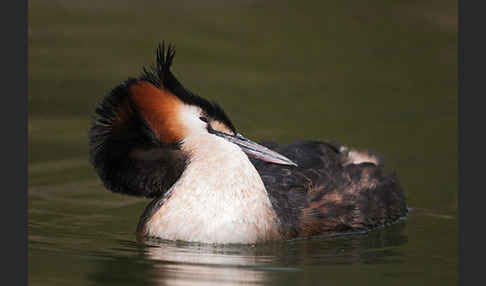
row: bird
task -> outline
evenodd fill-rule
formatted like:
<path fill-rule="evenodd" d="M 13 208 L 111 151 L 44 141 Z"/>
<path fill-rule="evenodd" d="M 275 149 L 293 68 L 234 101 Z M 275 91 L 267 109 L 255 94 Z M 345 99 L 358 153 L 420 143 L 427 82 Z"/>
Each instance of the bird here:
<path fill-rule="evenodd" d="M 348 147 L 335 142 L 303 140 L 288 144 L 279 144 L 272 141 L 256 143 L 238 132 L 229 117 L 218 103 L 199 96 L 184 87 L 171 70 L 175 54 L 175 46 L 162 41 L 156 48 L 154 65 L 143 68 L 139 76 L 128 78 L 110 91 L 95 108 L 89 132 L 89 160 L 106 189 L 116 193 L 152 199 L 140 217 L 135 233 L 138 238 L 213 244 L 250 244 L 306 238 L 337 233 L 363 233 L 398 222 L 407 216 L 408 210 L 405 196 L 396 172 L 386 170 L 380 158 L 372 152 Z"/>

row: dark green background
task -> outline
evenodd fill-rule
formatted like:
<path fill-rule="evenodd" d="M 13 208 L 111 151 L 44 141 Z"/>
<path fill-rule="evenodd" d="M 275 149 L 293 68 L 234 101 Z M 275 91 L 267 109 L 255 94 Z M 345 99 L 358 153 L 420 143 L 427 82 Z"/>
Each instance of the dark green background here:
<path fill-rule="evenodd" d="M 225 279 L 268 284 L 348 285 L 352 283 L 407 285 L 457 285 L 457 3 L 453 1 L 356 1 L 190 1 L 53 1 L 31 0 L 29 4 L 29 98 L 29 285 L 134 285 L 209 282 Z M 301 139 L 336 140 L 347 145 L 373 150 L 384 157 L 387 166 L 397 172 L 403 184 L 412 213 L 405 223 L 364 236 L 302 241 L 252 248 L 212 248 L 170 244 L 151 249 L 135 243 L 135 226 L 147 200 L 116 195 L 104 190 L 87 160 L 87 132 L 94 107 L 111 88 L 131 76 L 137 76 L 144 66 L 153 63 L 155 46 L 164 39 L 176 44 L 177 52 L 173 70 L 187 88 L 222 105 L 240 132 L 251 139 L 289 142 Z"/>

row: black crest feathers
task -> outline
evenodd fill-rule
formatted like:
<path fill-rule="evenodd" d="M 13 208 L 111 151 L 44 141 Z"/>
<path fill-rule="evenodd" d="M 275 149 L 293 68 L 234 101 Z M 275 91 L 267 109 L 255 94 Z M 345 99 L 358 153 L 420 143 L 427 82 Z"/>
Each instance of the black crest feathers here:
<path fill-rule="evenodd" d="M 143 72 L 139 79 L 147 81 L 160 88 L 164 88 L 168 90 L 176 96 L 182 101 L 187 104 L 196 105 L 200 107 L 205 111 L 207 115 L 223 123 L 235 133 L 236 133 L 236 129 L 229 118 L 221 107 L 217 103 L 209 101 L 196 95 L 182 86 L 182 85 L 177 79 L 171 71 L 171 68 L 176 52 L 174 45 L 169 44 L 166 49 L 164 40 L 158 47 L 156 51 L 156 64 L 149 69 L 144 68 Z"/>
<path fill-rule="evenodd" d="M 170 90 L 176 88 L 181 85 L 173 75 L 170 70 L 173 60 L 175 56 L 175 46 L 170 44 L 169 44 L 166 52 L 164 40 L 158 47 L 156 51 L 156 64 L 150 67 L 150 69 L 144 68 L 140 79 L 148 81 L 160 88 L 166 88 Z"/>

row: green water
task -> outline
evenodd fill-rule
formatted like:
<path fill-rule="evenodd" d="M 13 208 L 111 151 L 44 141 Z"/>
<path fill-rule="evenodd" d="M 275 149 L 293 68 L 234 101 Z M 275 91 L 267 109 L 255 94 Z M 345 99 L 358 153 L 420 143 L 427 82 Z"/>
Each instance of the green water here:
<path fill-rule="evenodd" d="M 455 1 L 356 1 L 203 1 L 115 1 L 52 1 L 30 0 L 29 5 L 29 198 L 28 255 L 29 285 L 207 285 L 240 283 L 274 285 L 456 285 L 458 280 L 457 227 L 457 25 Z M 138 75 L 143 65 L 152 64 L 154 47 L 162 38 L 175 43 L 178 50 L 173 70 L 189 89 L 222 105 L 240 132 L 251 139 L 289 142 L 301 139 L 336 140 L 345 144 L 373 150 L 384 156 L 387 167 L 397 171 L 413 213 L 403 223 L 365 235 L 294 241 L 250 247 L 215 247 L 165 243 L 150 246 L 138 244 L 135 239 L 135 226 L 148 200 L 112 194 L 104 189 L 87 160 L 87 132 L 93 108 L 110 89 L 128 77 Z"/>

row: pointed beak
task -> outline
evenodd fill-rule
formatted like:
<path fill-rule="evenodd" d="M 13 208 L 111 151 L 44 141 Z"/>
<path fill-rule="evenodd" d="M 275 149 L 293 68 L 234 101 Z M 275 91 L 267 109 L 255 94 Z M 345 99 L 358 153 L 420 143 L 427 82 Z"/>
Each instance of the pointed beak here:
<path fill-rule="evenodd" d="M 209 132 L 237 145 L 249 156 L 256 158 L 260 160 L 277 164 L 298 166 L 298 165 L 286 157 L 268 148 L 250 140 L 244 137 L 240 134 L 233 135 L 222 132 L 217 131 L 213 129 L 210 129 Z"/>

